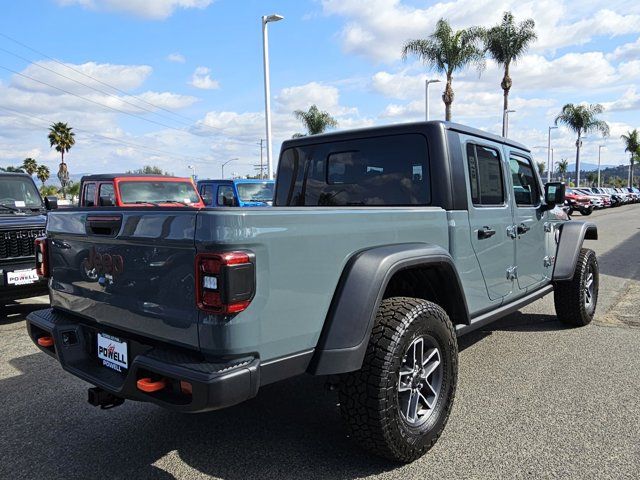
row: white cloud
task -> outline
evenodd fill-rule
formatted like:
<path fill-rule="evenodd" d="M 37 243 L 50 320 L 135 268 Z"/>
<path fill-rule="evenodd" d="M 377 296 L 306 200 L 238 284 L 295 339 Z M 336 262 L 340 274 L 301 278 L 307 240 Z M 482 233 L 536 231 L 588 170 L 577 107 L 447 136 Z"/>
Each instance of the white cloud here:
<path fill-rule="evenodd" d="M 166 57 L 167 61 L 173 62 L 176 63 L 184 63 L 186 62 L 186 58 L 182 54 L 175 52 L 170 54 Z"/>
<path fill-rule="evenodd" d="M 58 0 L 58 4 L 65 6 L 78 5 L 88 9 L 103 11 L 112 11 L 128 13 L 144 18 L 154 20 L 162 20 L 167 18 L 173 14 L 177 9 L 189 9 L 194 8 L 203 9 L 209 6 L 215 0 Z"/>
<path fill-rule="evenodd" d="M 622 97 L 612 102 L 608 102 L 602 103 L 607 112 L 636 110 L 640 110 L 640 93 L 637 92 L 635 86 L 630 86 L 625 92 Z"/>
<path fill-rule="evenodd" d="M 199 66 L 195 70 L 192 76 L 190 83 L 194 88 L 209 90 L 218 89 L 220 85 L 218 81 L 211 78 L 210 73 L 211 73 L 211 69 L 207 67 Z"/>
<path fill-rule="evenodd" d="M 112 91 L 104 83 L 122 90 L 128 90 L 137 88 L 152 74 L 152 67 L 145 65 L 125 65 L 103 64 L 92 62 L 77 64 L 66 63 L 62 64 L 52 61 L 39 61 L 28 66 L 20 73 L 26 76 L 12 75 L 11 85 L 24 90 L 46 92 L 60 94 L 61 92 L 54 87 L 78 94 L 82 94 L 95 91 L 95 89 Z"/>
<path fill-rule="evenodd" d="M 566 1 L 557 0 L 533 0 L 522 2 L 514 0 L 487 0 L 479 2 L 474 0 L 458 0 L 437 3 L 423 8 L 415 7 L 400 0 L 369 0 L 365 6 L 361 0 L 322 0 L 322 6 L 324 14 L 344 17 L 346 22 L 339 35 L 344 50 L 349 53 L 356 53 L 380 61 L 391 62 L 399 60 L 402 44 L 409 38 L 424 38 L 432 31 L 437 20 L 442 17 L 448 18 L 456 29 L 473 25 L 487 26 L 498 22 L 500 16 L 504 10 L 512 10 L 517 19 L 532 18 L 536 21 L 537 41 L 531 50 L 548 51 L 567 46 L 584 44 L 599 36 L 615 36 L 640 32 L 640 16 L 636 13 L 619 14 L 609 8 L 615 8 L 617 2 L 594 1 L 577 5 L 578 10 Z M 618 2 L 625 6 L 624 11 L 631 12 L 629 2 Z"/>
<path fill-rule="evenodd" d="M 617 47 L 613 52 L 607 55 L 607 58 L 611 60 L 621 60 L 625 61 L 637 59 L 640 55 L 640 36 L 636 41 L 631 43 L 627 43 Z"/>

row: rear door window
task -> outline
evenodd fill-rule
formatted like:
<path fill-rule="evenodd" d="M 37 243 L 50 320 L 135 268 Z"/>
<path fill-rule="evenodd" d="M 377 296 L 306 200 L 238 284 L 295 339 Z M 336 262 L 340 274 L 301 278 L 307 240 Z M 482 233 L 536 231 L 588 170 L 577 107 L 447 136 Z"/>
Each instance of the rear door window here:
<path fill-rule="evenodd" d="M 429 205 L 431 200 L 429 167 L 426 138 L 419 134 L 401 134 L 289 148 L 282 153 L 276 186 L 276 205 L 321 206 L 398 206 Z"/>
<path fill-rule="evenodd" d="M 222 185 L 218 187 L 217 198 L 217 202 L 218 206 L 225 206 L 224 200 L 224 196 L 235 197 L 234 191 L 232 186 L 230 185 Z"/>
<path fill-rule="evenodd" d="M 204 203 L 208 206 L 212 205 L 213 201 L 213 186 L 211 185 L 203 185 L 200 190 L 200 193 Z"/>
<path fill-rule="evenodd" d="M 500 205 L 504 205 L 504 187 L 501 158 L 498 150 L 485 146 L 468 143 L 466 149 L 467 161 L 472 201 L 473 205 L 483 206 Z"/>
<path fill-rule="evenodd" d="M 95 207 L 95 202 L 96 184 L 92 182 L 89 183 L 86 183 L 84 187 L 83 198 L 82 206 L 87 207 Z"/>
<path fill-rule="evenodd" d="M 113 183 L 109 182 L 110 183 L 101 183 L 99 187 L 99 200 L 102 206 L 103 199 L 108 199 L 111 205 L 115 205 L 115 194 L 114 187 Z"/>

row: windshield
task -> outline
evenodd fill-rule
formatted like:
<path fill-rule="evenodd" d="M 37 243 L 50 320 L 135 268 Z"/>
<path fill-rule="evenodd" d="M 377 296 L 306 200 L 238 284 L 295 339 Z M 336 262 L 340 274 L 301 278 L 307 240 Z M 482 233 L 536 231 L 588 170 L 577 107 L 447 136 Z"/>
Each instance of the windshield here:
<path fill-rule="evenodd" d="M 254 183 L 238 183 L 236 186 L 240 200 L 244 202 L 270 202 L 273 200 L 274 190 L 274 184 L 269 182 L 258 182 Z"/>
<path fill-rule="evenodd" d="M 119 189 L 121 201 L 125 204 L 136 203 L 169 203 L 174 202 L 188 204 L 196 203 L 200 201 L 199 197 L 192 183 L 188 181 L 180 182 L 155 181 L 124 181 L 119 183 Z"/>
<path fill-rule="evenodd" d="M 18 176 L 0 176 L 0 205 L 16 208 L 38 208 L 42 207 L 42 200 L 33 182 L 29 178 Z"/>

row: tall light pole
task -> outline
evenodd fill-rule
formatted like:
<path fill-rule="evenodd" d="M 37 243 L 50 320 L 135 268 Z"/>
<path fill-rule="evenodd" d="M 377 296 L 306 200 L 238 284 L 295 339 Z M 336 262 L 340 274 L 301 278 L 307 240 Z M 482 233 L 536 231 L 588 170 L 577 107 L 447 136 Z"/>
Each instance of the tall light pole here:
<path fill-rule="evenodd" d="M 195 183 L 196 179 L 196 166 L 194 165 L 188 165 L 188 167 L 191 171 L 192 169 L 192 178 Z"/>
<path fill-rule="evenodd" d="M 281 20 L 285 17 L 276 14 L 266 16 L 262 16 L 263 57 L 264 71 L 265 103 L 266 140 L 267 159 L 268 167 L 268 178 L 273 180 L 272 146 L 271 133 L 270 89 L 269 61 L 268 46 L 268 30 L 267 25 L 271 22 L 276 22 Z"/>
<path fill-rule="evenodd" d="M 438 79 L 426 79 L 425 82 L 425 113 L 426 121 L 429 121 L 429 85 L 432 83 L 438 83 L 442 81 Z"/>
<path fill-rule="evenodd" d="M 549 126 L 548 129 L 548 159 L 547 163 L 548 167 L 548 175 L 547 182 L 549 183 L 551 180 L 551 169 L 552 163 L 551 156 L 552 152 L 551 145 L 551 130 L 555 129 L 559 129 L 558 128 L 557 126 Z"/>
<path fill-rule="evenodd" d="M 510 113 L 515 113 L 515 110 L 506 110 L 506 108 L 503 112 L 503 129 L 502 136 L 507 139 L 508 133 L 509 112 Z"/>
<path fill-rule="evenodd" d="M 606 145 L 599 145 L 598 148 L 599 148 L 598 159 L 598 166 L 597 185 L 599 189 L 601 185 L 601 150 L 602 148 L 606 148 Z"/>
<path fill-rule="evenodd" d="M 229 163 L 233 161 L 238 160 L 238 158 L 232 158 L 222 164 L 221 170 L 222 179 L 224 179 L 224 167 Z"/>

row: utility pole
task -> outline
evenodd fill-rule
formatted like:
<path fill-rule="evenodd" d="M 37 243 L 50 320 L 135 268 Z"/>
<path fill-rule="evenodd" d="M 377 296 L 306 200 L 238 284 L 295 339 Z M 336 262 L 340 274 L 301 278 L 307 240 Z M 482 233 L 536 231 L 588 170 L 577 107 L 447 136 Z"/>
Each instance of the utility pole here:
<path fill-rule="evenodd" d="M 260 179 L 263 179 L 263 150 L 264 146 L 263 145 L 264 139 L 260 139 L 260 142 L 257 143 L 260 145 Z"/>
<path fill-rule="evenodd" d="M 607 147 L 604 145 L 599 145 L 598 156 L 598 168 L 597 185 L 599 189 L 601 186 L 601 149 Z"/>

